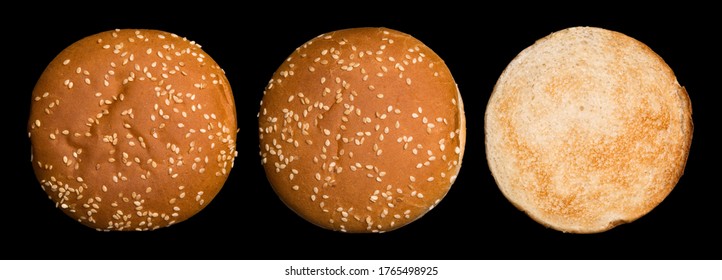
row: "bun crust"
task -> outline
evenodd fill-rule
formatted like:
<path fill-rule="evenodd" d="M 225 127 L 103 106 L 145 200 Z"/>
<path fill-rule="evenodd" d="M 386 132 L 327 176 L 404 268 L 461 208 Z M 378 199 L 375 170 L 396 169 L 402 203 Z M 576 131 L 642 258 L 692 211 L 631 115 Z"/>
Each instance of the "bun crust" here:
<path fill-rule="evenodd" d="M 397 229 L 421 217 L 439 203 L 449 190 L 459 172 L 465 143 L 465 121 L 461 97 L 451 74 L 443 60 L 423 43 L 407 34 L 384 28 L 354 28 L 323 34 L 298 47 L 278 69 L 266 88 L 259 113 L 260 156 L 270 183 L 282 201 L 304 219 L 323 228 L 346 232 L 383 232 Z"/>
<path fill-rule="evenodd" d="M 167 32 L 155 30 L 124 30 L 106 31 L 86 37 L 64 49 L 47 67 L 37 82 L 32 94 L 32 105 L 28 128 L 32 149 L 32 163 L 39 182 L 56 206 L 69 216 L 88 227 L 108 231 L 151 230 L 169 226 L 188 219 L 208 205 L 221 188 L 231 170 L 236 153 L 236 114 L 232 92 L 223 70 L 196 43 Z"/>
<path fill-rule="evenodd" d="M 541 39 L 514 58 L 500 76 L 487 106 L 485 117 L 485 136 L 488 164 L 499 188 L 510 202 L 541 224 L 564 232 L 581 233 L 603 232 L 620 224 L 632 222 L 648 213 L 665 199 L 683 174 L 693 134 L 692 111 L 689 97 L 668 65 L 646 45 L 621 33 L 593 27 L 577 27 L 561 30 Z"/>

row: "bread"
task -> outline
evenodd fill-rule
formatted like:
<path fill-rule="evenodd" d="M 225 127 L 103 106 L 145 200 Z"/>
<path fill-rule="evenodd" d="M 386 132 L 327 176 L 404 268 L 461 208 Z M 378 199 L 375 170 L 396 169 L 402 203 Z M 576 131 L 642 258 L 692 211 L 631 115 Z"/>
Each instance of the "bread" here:
<path fill-rule="evenodd" d="M 70 45 L 51 61 L 37 82 L 32 94 L 28 131 L 32 149 L 31 161 L 40 184 L 58 208 L 81 224 L 102 231 L 152 230 L 173 225 L 189 218 L 207 206 L 219 191 L 230 173 L 236 154 L 236 115 L 232 90 L 224 73 L 217 63 L 194 42 L 164 31 L 117 29 L 88 36 Z"/>
<path fill-rule="evenodd" d="M 273 75 L 264 92 L 259 115 L 260 157 L 269 182 L 282 201 L 302 218 L 322 228 L 349 233 L 386 232 L 397 229 L 418 219 L 439 203 L 449 190 L 460 169 L 465 143 L 465 120 L 461 97 L 450 71 L 442 59 L 428 47 L 410 35 L 392 29 L 368 27 L 339 30 L 320 35 L 299 47 L 287 58 Z"/>
<path fill-rule="evenodd" d="M 691 104 L 688 95 L 664 60 L 643 43 L 621 33 L 594 27 L 573 27 L 555 32 L 539 40 L 516 56 L 499 77 L 487 106 L 485 116 L 485 140 L 488 164 L 500 190 L 509 201 L 539 223 L 560 231 L 572 233 L 596 233 L 606 231 L 618 225 L 631 222 L 647 214 L 667 197 L 683 174 L 692 138 L 693 129 Z"/>

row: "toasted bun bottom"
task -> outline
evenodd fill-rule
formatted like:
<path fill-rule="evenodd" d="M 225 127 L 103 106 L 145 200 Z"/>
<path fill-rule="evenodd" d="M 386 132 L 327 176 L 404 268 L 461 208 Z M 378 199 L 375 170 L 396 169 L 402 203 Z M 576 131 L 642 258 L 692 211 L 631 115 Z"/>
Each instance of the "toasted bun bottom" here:
<path fill-rule="evenodd" d="M 684 88 L 680 86 L 669 66 L 646 45 L 621 33 L 590 27 L 577 27 L 559 31 L 541 39 L 514 58 L 503 72 L 495 86 L 485 114 L 485 135 L 488 164 L 499 188 L 510 202 L 541 224 L 564 232 L 583 233 L 603 232 L 619 224 L 631 222 L 650 212 L 671 192 L 683 173 L 691 142 L 693 129 L 690 101 Z"/>

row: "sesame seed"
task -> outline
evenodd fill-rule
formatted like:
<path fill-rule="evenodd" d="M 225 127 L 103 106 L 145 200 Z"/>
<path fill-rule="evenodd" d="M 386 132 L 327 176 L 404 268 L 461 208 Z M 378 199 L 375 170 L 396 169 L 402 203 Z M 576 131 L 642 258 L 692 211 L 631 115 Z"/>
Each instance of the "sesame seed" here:
<path fill-rule="evenodd" d="M 411 182 L 415 182 L 416 180 L 414 176 L 410 176 L 409 178 Z"/>

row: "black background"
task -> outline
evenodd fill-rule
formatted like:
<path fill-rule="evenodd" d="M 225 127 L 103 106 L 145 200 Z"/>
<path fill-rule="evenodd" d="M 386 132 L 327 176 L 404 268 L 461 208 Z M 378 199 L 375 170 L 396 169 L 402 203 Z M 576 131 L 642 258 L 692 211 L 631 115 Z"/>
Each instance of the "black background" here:
<path fill-rule="evenodd" d="M 447 4 L 415 10 L 397 9 L 384 6 L 348 9 L 335 9 L 330 3 L 318 4 L 315 11 L 288 10 L 280 13 L 281 3 L 257 3 L 257 7 L 232 7 L 210 2 L 168 11 L 161 7 L 139 9 L 140 2 L 113 10 L 98 9 L 85 5 L 65 4 L 47 9 L 47 13 L 31 10 L 6 11 L 16 19 L 5 23 L 4 62 L 4 81 L 5 113 L 9 113 L 4 122 L 5 149 L 2 193 L 0 259 L 422 259 L 719 259 L 722 247 L 719 238 L 722 212 L 717 205 L 722 194 L 716 172 L 718 114 L 719 72 L 718 42 L 720 22 L 710 7 L 676 7 L 668 11 L 632 11 L 621 5 L 605 12 L 592 4 L 583 8 L 564 6 L 540 10 L 530 6 L 526 11 L 480 6 L 461 7 Z M 238 115 L 238 159 L 222 191 L 201 213 L 182 223 L 152 232 L 100 232 L 84 227 L 57 210 L 40 187 L 32 172 L 26 126 L 34 83 L 51 60 L 66 47 L 85 36 L 116 28 L 162 29 L 196 41 L 226 72 L 234 92 Z M 445 199 L 423 218 L 403 228 L 385 234 L 347 234 L 320 229 L 302 220 L 282 204 L 267 182 L 258 156 L 257 113 L 263 90 L 274 71 L 295 48 L 319 34 L 343 28 L 381 26 L 408 33 L 425 43 L 444 59 L 458 83 L 467 112 L 467 145 L 461 173 Z M 645 43 L 666 60 L 689 93 L 693 106 L 694 136 L 685 173 L 671 194 L 654 210 L 638 220 L 601 234 L 579 235 L 562 233 L 539 225 L 509 203 L 499 191 L 486 163 L 483 133 L 483 114 L 494 84 L 508 62 L 536 40 L 552 32 L 572 26 L 595 26 L 620 31 Z"/>

